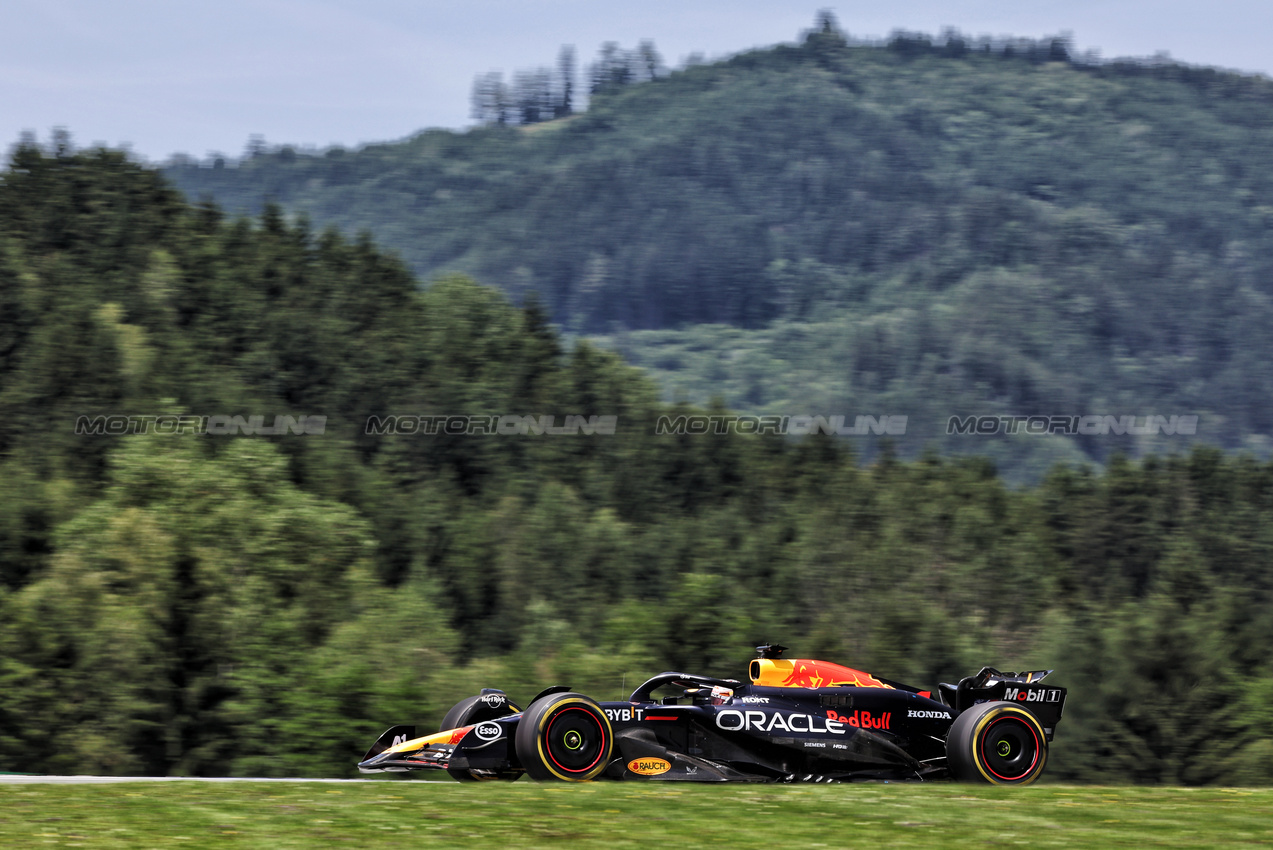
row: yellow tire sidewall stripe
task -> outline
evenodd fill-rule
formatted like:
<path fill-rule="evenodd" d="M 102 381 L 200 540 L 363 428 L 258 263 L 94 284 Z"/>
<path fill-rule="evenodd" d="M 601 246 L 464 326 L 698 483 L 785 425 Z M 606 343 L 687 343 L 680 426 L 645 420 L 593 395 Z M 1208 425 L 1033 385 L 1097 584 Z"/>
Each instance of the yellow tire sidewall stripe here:
<path fill-rule="evenodd" d="M 541 762 L 548 771 L 558 778 L 565 781 L 586 781 L 596 777 L 605 767 L 605 760 L 599 759 L 600 768 L 585 776 L 563 774 L 555 769 L 552 757 L 546 752 L 545 745 L 547 725 L 562 706 L 577 704 L 585 707 L 601 721 L 608 741 L 613 741 L 612 728 L 607 717 L 591 701 L 578 698 L 571 698 L 553 704 L 550 710 L 545 712 L 541 718 L 536 733 L 536 745 Z"/>
<path fill-rule="evenodd" d="M 1028 785 L 1036 781 L 1044 769 L 1047 758 L 1047 744 L 1042 728 L 1035 716 L 1027 710 L 1011 704 L 1004 704 L 989 712 L 979 721 L 972 736 L 973 746 L 973 762 L 983 777 L 991 784 L 1000 784 Z M 1014 716 L 1023 718 L 1037 736 L 1039 743 L 1038 763 L 1029 778 L 1016 782 L 1006 782 L 988 771 L 981 761 L 981 734 L 991 722 L 1006 715 Z"/>

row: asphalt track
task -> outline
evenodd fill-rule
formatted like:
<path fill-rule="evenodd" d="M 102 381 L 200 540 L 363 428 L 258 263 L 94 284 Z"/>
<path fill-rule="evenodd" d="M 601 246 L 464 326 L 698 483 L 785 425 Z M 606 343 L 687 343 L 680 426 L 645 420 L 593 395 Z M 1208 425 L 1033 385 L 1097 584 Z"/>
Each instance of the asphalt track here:
<path fill-rule="evenodd" d="M 222 777 L 126 777 L 82 775 L 78 776 L 28 775 L 0 774 L 0 785 L 47 784 L 93 784 L 163 782 L 209 782 L 213 783 L 248 782 L 295 783 L 299 782 L 318 783 L 367 783 L 400 781 L 393 779 L 282 778 Z M 423 782 L 438 784 L 456 784 L 447 780 L 412 780 L 412 784 Z"/>

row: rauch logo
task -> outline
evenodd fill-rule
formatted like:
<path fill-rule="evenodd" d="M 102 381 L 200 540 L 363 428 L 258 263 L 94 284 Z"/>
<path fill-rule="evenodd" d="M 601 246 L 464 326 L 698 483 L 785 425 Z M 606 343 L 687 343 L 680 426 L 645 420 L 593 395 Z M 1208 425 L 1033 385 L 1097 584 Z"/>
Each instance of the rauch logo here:
<path fill-rule="evenodd" d="M 639 775 L 659 775 L 667 772 L 671 769 L 671 765 L 668 761 L 658 758 L 646 758 L 644 759 L 634 759 L 627 764 L 628 770 Z"/>

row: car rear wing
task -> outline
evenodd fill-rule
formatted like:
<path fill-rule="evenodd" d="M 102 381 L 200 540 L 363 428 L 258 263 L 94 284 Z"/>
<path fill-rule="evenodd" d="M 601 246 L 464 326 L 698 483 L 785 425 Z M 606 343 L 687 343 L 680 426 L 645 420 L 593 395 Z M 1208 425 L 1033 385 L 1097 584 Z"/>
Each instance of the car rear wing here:
<path fill-rule="evenodd" d="M 977 675 L 963 678 L 958 684 L 940 683 L 938 693 L 939 699 L 958 714 L 977 704 L 993 701 L 1013 702 L 1031 711 L 1039 720 L 1048 741 L 1052 740 L 1056 726 L 1062 716 L 1067 691 L 1065 687 L 1047 686 L 1040 683 L 1052 670 L 1029 671 L 1018 673 L 1007 673 L 985 666 Z"/>

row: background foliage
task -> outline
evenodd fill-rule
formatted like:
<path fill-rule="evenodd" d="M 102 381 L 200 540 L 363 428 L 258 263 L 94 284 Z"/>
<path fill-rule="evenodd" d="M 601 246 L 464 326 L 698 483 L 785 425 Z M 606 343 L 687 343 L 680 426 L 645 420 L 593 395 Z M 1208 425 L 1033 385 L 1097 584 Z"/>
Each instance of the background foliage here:
<path fill-rule="evenodd" d="M 736 676 L 756 642 L 781 639 L 804 656 L 832 658 L 918 685 L 959 678 L 981 667 L 1056 667 L 1072 698 L 1055 747 L 1054 777 L 1180 783 L 1269 782 L 1270 686 L 1273 465 L 1212 449 L 1091 468 L 1059 466 L 1034 487 L 1009 488 L 985 459 L 897 458 L 887 449 L 869 466 L 832 437 L 656 436 L 655 418 L 694 409 L 663 404 L 647 377 L 585 341 L 566 347 L 535 302 L 516 308 L 496 291 L 452 275 L 421 290 L 402 263 L 370 244 L 287 220 L 273 207 L 251 222 L 185 203 L 160 175 L 113 151 L 20 146 L 0 186 L 0 769 L 151 774 L 343 775 L 386 724 L 414 720 L 428 728 L 458 698 L 495 685 L 522 699 L 556 681 L 611 698 L 663 668 Z M 369 414 L 617 414 L 614 436 L 375 436 L 364 433 Z M 77 417 L 114 413 L 327 415 L 326 433 L 312 436 L 76 435 Z"/>
<path fill-rule="evenodd" d="M 1273 278 L 1269 162 L 1273 91 L 1267 80 L 1183 67 L 1075 62 L 1064 41 L 986 43 L 900 34 L 886 45 L 855 45 L 826 20 L 800 43 L 665 73 L 651 45 L 611 51 L 591 66 L 588 111 L 571 101 L 574 55 L 502 92 L 502 80 L 478 80 L 487 127 L 323 154 L 257 147 L 238 167 L 179 165 L 162 174 L 111 150 L 74 151 L 66 134 L 18 144 L 0 180 L 0 770 L 167 774 L 343 775 L 385 725 L 414 721 L 429 729 L 457 699 L 493 685 L 522 700 L 553 682 L 616 698 L 663 668 L 737 676 L 753 645 L 768 639 L 917 685 L 956 679 L 981 667 L 1051 668 L 1072 693 L 1050 774 L 1067 780 L 1197 784 L 1273 782 L 1273 571 L 1270 357 L 1264 342 Z M 946 440 L 940 427 L 951 414 L 1199 414 L 1199 446 L 1145 438 Z M 908 438 L 896 443 L 728 434 L 656 435 L 659 416 L 726 411 L 725 403 L 754 412 L 909 415 Z M 364 427 L 370 415 L 617 415 L 615 435 L 375 436 Z M 321 436 L 77 435 L 78 417 L 111 414 L 326 416 Z"/>

